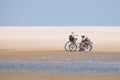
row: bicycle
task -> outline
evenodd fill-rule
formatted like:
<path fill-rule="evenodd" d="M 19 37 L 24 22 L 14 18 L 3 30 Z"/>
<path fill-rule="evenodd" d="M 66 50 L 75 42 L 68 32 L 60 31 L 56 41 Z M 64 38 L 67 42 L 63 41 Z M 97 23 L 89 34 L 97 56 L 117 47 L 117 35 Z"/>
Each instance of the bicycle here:
<path fill-rule="evenodd" d="M 65 51 L 69 52 L 67 51 L 73 52 L 77 51 L 78 47 L 79 49 L 79 51 L 91 51 L 93 47 L 93 43 L 90 41 L 89 41 L 86 43 L 81 41 L 80 43 L 76 42 L 77 41 L 77 37 L 75 42 L 69 41 L 66 42 L 64 46 L 65 50 Z"/>

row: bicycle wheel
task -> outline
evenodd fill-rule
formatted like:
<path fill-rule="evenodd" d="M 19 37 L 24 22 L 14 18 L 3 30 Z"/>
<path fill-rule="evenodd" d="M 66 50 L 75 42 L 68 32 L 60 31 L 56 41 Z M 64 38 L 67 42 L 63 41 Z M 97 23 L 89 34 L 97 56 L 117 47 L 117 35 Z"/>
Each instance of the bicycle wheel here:
<path fill-rule="evenodd" d="M 71 41 L 67 41 L 64 46 L 65 51 L 69 51 L 69 46 L 72 42 Z"/>
<path fill-rule="evenodd" d="M 93 47 L 93 43 L 91 41 L 89 44 L 90 47 L 89 51 L 91 51 Z"/>
<path fill-rule="evenodd" d="M 85 51 L 91 51 L 93 47 L 92 42 L 88 43 L 88 44 L 84 46 Z"/>
<path fill-rule="evenodd" d="M 77 50 L 77 45 L 73 43 L 72 42 L 69 46 L 69 51 L 74 52 Z"/>

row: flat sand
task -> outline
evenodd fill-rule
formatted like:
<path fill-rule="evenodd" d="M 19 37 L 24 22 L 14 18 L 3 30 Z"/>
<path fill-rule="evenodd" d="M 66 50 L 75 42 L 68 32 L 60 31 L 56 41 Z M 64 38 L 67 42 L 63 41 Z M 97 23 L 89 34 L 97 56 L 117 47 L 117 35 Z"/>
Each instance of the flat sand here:
<path fill-rule="evenodd" d="M 0 27 L 0 62 L 47 62 L 59 61 L 64 62 L 75 62 L 80 61 L 78 62 L 85 61 L 104 62 L 120 62 L 120 27 Z M 44 72 L 0 72 L 0 80 L 120 80 L 120 74 L 92 74 L 70 73 L 56 73 L 48 72 L 50 73 Z M 67 40 L 68 42 L 68 36 L 72 31 L 78 33 L 78 35 L 84 34 L 91 38 L 94 44 L 94 48 L 93 48 L 92 52 L 72 52 L 74 53 L 64 51 L 64 45 Z M 80 37 L 77 39 L 79 39 L 78 42 L 80 41 Z M 47 56 L 47 60 L 46 58 Z"/>
<path fill-rule="evenodd" d="M 68 37 L 71 32 L 75 32 L 75 34 L 80 35 L 76 38 L 78 38 L 77 42 L 79 43 L 81 40 L 81 35 L 85 35 L 89 37 L 93 43 L 94 47 L 92 51 L 97 52 L 103 51 L 104 52 L 120 52 L 120 33 L 120 27 L 91 27 L 93 26 L 89 27 L 85 26 L 86 27 L 76 27 L 72 26 L 70 27 L 62 26 L 46 27 L 27 27 L 22 26 L 22 27 L 3 27 L 1 25 L 0 30 L 0 51 L 3 50 L 20 50 L 24 51 L 43 50 L 43 51 L 48 50 L 64 50 L 64 44 L 68 41 Z"/>
<path fill-rule="evenodd" d="M 26 72 L 0 72 L 0 80 L 119 80 L 120 78 L 120 74 L 86 74 L 72 73 L 48 73 L 34 72 L 28 72 L 30 73 Z"/>
<path fill-rule="evenodd" d="M 66 52 L 61 50 L 57 51 L 59 50 L 55 51 L 15 51 L 11 50 L 13 51 L 0 51 L 0 62 L 58 62 L 56 61 L 61 62 L 80 62 L 84 61 L 88 62 L 86 61 L 101 62 L 120 62 L 120 53 L 118 52 L 78 52 L 80 51 L 74 52 Z"/>
<path fill-rule="evenodd" d="M 58 51 L 2 51 L 0 54 L 0 62 L 52 62 L 56 61 L 63 62 L 80 62 L 85 61 L 90 62 L 88 61 L 99 62 L 120 62 L 120 53 L 112 52 L 94 52 L 88 53 L 80 52 L 76 52 L 70 53 L 72 52 Z M 108 73 L 110 74 L 106 74 L 100 73 L 102 74 L 84 73 L 67 73 L 51 72 L 0 72 L 0 80 L 119 80 L 120 78 L 120 74 L 114 74 Z"/>

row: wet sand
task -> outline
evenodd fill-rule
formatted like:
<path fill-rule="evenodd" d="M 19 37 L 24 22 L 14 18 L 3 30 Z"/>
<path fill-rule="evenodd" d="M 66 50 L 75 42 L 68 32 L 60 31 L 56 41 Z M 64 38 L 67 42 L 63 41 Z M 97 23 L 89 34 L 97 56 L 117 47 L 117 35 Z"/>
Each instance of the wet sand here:
<path fill-rule="evenodd" d="M 42 72 L 44 73 L 40 72 L 0 72 L 0 80 L 119 80 L 120 78 L 120 74 L 85 74 L 71 73 L 50 73 Z"/>
<path fill-rule="evenodd" d="M 118 52 L 78 52 L 80 51 L 74 52 L 66 52 L 61 50 L 53 51 L 12 51 L 14 50 L 10 51 L 9 50 L 7 51 L 0 51 L 0 62 L 58 62 L 56 61 L 61 62 L 85 62 L 89 61 L 98 62 L 120 62 L 120 53 Z"/>
<path fill-rule="evenodd" d="M 114 62 L 120 62 L 120 36 L 120 28 L 118 27 L 115 28 L 113 27 L 66 27 L 62 28 L 58 27 L 59 28 L 51 27 L 52 28 L 47 27 L 43 28 L 45 27 L 30 27 L 32 28 L 26 27 L 4 27 L 6 28 L 2 27 L 0 29 L 0 62 L 6 63 L 7 62 L 11 63 L 16 62 Z M 120 78 L 120 74 L 106 74 L 100 73 L 102 74 L 97 74 L 89 73 L 91 74 L 83 73 L 64 73 L 54 72 L 56 73 L 50 72 L 0 72 L 0 80 L 119 80 Z M 73 31 L 79 33 L 79 35 L 84 34 L 90 37 L 91 39 L 94 43 L 94 47 L 92 51 L 93 52 L 72 52 L 74 53 L 66 52 L 64 50 L 64 45 L 67 40 L 68 42 L 68 35 Z"/>
<path fill-rule="evenodd" d="M 92 62 L 120 62 L 120 53 L 118 52 L 86 52 L 73 52 L 57 51 L 16 51 L 10 50 L 12 51 L 7 50 L 9 51 L 1 51 L 0 54 L 0 62 L 5 62 L 3 63 L 10 62 L 8 63 L 17 62 Z M 119 80 L 120 78 L 120 74 L 114 74 L 110 73 L 105 74 L 101 73 L 97 74 L 89 73 L 67 73 L 51 72 L 0 72 L 0 80 L 34 80 L 32 79 L 37 80 L 69 80 Z"/>

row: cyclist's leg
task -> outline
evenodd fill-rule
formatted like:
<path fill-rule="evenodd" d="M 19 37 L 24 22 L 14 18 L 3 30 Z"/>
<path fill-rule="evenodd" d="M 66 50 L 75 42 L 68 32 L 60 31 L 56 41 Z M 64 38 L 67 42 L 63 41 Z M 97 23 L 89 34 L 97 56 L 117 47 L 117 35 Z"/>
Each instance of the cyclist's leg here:
<path fill-rule="evenodd" d="M 83 51 L 84 49 L 84 44 L 85 44 L 83 40 L 80 44 L 79 49 L 79 51 Z"/>

